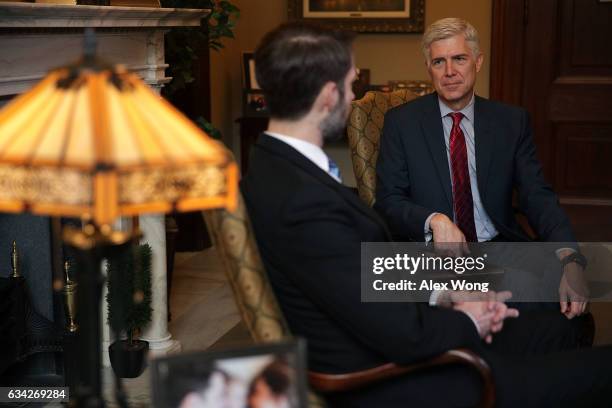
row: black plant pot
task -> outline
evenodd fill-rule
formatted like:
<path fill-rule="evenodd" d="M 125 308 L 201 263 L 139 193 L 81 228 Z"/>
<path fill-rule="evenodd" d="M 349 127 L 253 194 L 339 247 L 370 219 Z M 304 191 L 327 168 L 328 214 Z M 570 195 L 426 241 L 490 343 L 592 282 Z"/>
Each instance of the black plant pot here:
<path fill-rule="evenodd" d="M 135 378 L 141 375 L 146 367 L 146 358 L 149 348 L 149 344 L 147 341 L 139 340 L 135 341 L 134 345 L 130 345 L 128 340 L 117 340 L 109 346 L 109 355 L 112 368 L 116 375 L 121 378 Z"/>

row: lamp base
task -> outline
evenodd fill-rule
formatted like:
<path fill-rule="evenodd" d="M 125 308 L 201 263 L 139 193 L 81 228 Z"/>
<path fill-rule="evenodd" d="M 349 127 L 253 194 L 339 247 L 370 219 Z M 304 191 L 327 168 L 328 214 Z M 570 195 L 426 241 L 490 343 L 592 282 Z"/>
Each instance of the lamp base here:
<path fill-rule="evenodd" d="M 79 267 L 77 271 L 76 281 L 80 289 L 76 292 L 79 327 L 77 338 L 77 345 L 78 361 L 80 362 L 78 383 L 74 395 L 77 407 L 105 407 L 102 395 L 101 374 L 102 363 L 101 344 L 102 335 L 100 314 L 102 289 L 104 282 L 104 277 L 101 271 L 102 260 L 108 257 L 111 252 L 131 243 L 139 239 L 141 235 L 139 231 L 125 232 L 114 231 L 108 226 L 99 227 L 94 224 L 87 224 L 81 229 L 66 227 L 63 232 L 64 242 L 73 248 Z"/>

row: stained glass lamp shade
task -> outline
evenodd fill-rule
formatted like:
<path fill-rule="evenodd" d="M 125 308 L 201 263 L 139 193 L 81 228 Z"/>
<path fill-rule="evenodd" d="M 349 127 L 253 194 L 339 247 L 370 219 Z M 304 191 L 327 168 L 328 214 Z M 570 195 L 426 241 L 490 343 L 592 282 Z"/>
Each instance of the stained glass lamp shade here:
<path fill-rule="evenodd" d="M 236 202 L 237 184 L 237 167 L 230 154 L 220 143 L 210 138 L 133 74 L 123 68 L 107 66 L 95 61 L 89 61 L 51 71 L 38 85 L 15 99 L 0 112 L 0 212 L 25 212 L 56 216 L 88 216 L 98 225 L 108 224 L 119 216 L 130 216 L 143 213 L 161 213 L 173 210 L 182 211 L 219 207 L 233 208 Z"/>

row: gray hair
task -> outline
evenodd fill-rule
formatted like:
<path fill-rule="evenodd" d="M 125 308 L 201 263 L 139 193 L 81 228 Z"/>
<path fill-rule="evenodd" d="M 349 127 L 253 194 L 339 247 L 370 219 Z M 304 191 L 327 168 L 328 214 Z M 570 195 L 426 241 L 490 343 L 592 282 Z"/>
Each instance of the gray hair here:
<path fill-rule="evenodd" d="M 467 21 L 459 18 L 444 18 L 433 23 L 428 27 L 423 36 L 421 45 L 423 53 L 427 62 L 430 63 L 430 57 L 429 53 L 431 45 L 433 42 L 449 38 L 462 33 L 475 58 L 480 54 L 479 39 L 477 30 Z"/>

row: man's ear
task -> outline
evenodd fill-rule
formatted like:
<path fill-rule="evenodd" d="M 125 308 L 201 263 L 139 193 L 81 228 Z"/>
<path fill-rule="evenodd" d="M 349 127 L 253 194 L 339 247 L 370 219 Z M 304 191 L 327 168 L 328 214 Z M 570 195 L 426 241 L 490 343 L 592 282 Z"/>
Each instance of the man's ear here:
<path fill-rule="evenodd" d="M 480 53 L 476 59 L 476 72 L 479 72 L 482 66 L 484 59 L 484 57 L 482 53 Z"/>
<path fill-rule="evenodd" d="M 337 86 L 334 82 L 329 81 L 322 87 L 320 92 L 315 100 L 314 107 L 317 111 L 324 111 L 328 112 L 332 110 L 334 106 L 338 103 L 339 93 Z"/>

